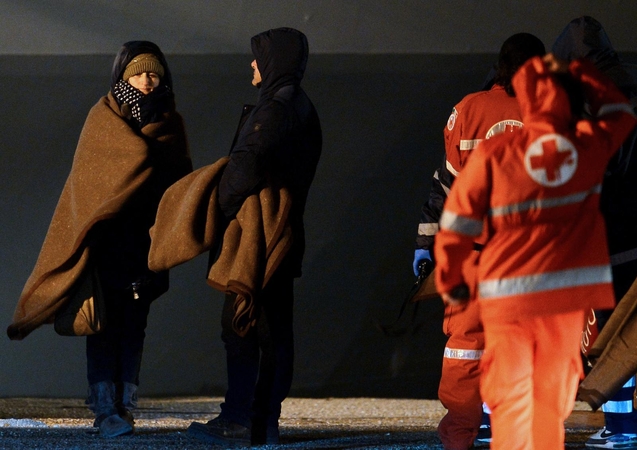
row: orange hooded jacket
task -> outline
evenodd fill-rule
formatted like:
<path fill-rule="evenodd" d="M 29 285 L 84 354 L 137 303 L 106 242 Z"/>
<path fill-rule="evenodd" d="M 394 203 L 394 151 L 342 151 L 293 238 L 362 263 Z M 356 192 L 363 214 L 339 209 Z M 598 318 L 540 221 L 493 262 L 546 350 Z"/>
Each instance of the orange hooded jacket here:
<path fill-rule="evenodd" d="M 494 136 L 479 145 L 453 185 L 440 221 L 441 230 L 436 237 L 435 248 L 438 268 L 436 281 L 439 292 L 447 292 L 465 281 L 461 263 L 470 257 L 474 241 L 486 224 L 489 238 L 479 258 L 477 292 L 471 295 L 481 300 L 482 318 L 547 314 L 592 308 L 598 309 L 613 308 L 614 302 L 604 221 L 599 209 L 601 182 L 608 161 L 635 125 L 634 113 L 623 94 L 589 62 L 581 60 L 570 62 L 569 75 L 582 86 L 593 120 L 573 120 L 567 94 L 538 56 L 526 62 L 514 76 L 513 84 L 522 113 L 524 127 L 513 132 Z"/>

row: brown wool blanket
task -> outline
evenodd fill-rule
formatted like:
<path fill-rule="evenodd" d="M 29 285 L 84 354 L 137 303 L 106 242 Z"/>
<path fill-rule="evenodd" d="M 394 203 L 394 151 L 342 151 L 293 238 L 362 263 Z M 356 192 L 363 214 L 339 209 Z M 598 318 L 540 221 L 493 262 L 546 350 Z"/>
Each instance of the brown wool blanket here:
<path fill-rule="evenodd" d="M 589 359 L 593 365 L 592 369 L 579 386 L 578 398 L 586 402 L 595 410 L 615 395 L 619 390 L 631 377 L 637 373 L 637 279 L 618 304 L 595 341 L 588 354 Z"/>
<path fill-rule="evenodd" d="M 229 158 L 225 156 L 213 164 L 199 169 L 178 181 L 167 190 L 160 203 L 155 223 L 150 232 L 152 241 L 149 256 L 149 269 L 156 271 L 172 268 L 216 247 L 222 238 L 220 254 L 209 270 L 207 277 L 208 284 L 219 291 L 240 294 L 250 305 L 254 304 L 255 297 L 277 268 L 292 244 L 292 231 L 288 218 L 291 202 L 288 190 L 270 183 L 258 192 L 247 198 L 235 218 L 223 229 L 222 213 L 218 205 L 217 194 L 218 183 Z"/>
<path fill-rule="evenodd" d="M 60 197 L 35 266 L 25 285 L 15 310 L 12 323 L 8 326 L 7 333 L 11 339 L 22 339 L 39 326 L 53 321 L 56 312 L 68 298 L 73 286 L 87 266 L 89 253 L 85 237 L 96 222 L 116 216 L 127 202 L 151 176 L 150 147 L 146 139 L 135 133 L 120 115 L 117 103 L 110 93 L 101 99 L 90 111 L 80 135 L 71 170 Z M 190 164 L 182 117 L 174 112 L 166 115 L 164 121 L 147 125 L 142 131 L 145 136 L 161 144 L 174 146 L 174 150 L 164 163 L 184 166 L 184 161 Z"/>

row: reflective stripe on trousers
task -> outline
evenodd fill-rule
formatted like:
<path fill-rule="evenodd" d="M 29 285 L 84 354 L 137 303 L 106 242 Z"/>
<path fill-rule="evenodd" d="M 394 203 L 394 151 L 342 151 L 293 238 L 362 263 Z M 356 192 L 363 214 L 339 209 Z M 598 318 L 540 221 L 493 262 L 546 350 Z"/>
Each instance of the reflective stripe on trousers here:
<path fill-rule="evenodd" d="M 624 399 L 618 401 L 610 400 L 603 404 L 601 408 L 604 413 L 633 413 L 633 393 L 635 386 L 635 375 L 627 381 L 621 389 L 620 392 L 627 391 L 623 393 L 627 394 L 620 397 Z"/>

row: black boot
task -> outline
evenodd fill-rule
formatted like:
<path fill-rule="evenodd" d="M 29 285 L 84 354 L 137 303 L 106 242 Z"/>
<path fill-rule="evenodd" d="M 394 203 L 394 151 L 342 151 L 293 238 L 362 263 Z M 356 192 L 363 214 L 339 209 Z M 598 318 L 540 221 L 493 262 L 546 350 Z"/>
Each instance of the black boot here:
<path fill-rule="evenodd" d="M 96 418 L 94 422 L 93 426 L 99 428 L 100 435 L 103 437 L 114 437 L 132 433 L 133 429 L 131 424 L 119 416 L 115 403 L 116 393 L 115 384 L 110 381 L 102 381 L 89 386 L 89 396 L 86 401 L 90 410 L 94 412 Z"/>

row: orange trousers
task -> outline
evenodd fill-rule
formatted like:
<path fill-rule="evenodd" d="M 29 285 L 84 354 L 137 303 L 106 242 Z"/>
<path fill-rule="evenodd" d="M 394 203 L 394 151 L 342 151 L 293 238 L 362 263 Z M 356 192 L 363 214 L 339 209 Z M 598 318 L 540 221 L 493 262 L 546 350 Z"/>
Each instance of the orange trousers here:
<path fill-rule="evenodd" d="M 583 372 L 580 355 L 580 338 L 586 313 L 582 310 L 553 315 L 498 321 L 487 320 L 483 322 L 485 334 L 485 353 L 482 360 L 481 394 L 491 410 L 492 450 L 563 450 L 565 437 L 564 422 L 571 412 L 575 401 L 576 391 Z"/>
<path fill-rule="evenodd" d="M 471 301 L 462 307 L 446 306 L 443 330 L 449 337 L 446 344 L 438 393 L 439 400 L 448 411 L 438 425 L 438 433 L 445 450 L 468 450 L 473 444 L 482 420 L 482 402 L 480 394 L 480 371 L 479 366 L 484 347 L 484 335 L 480 318 L 478 301 Z"/>

